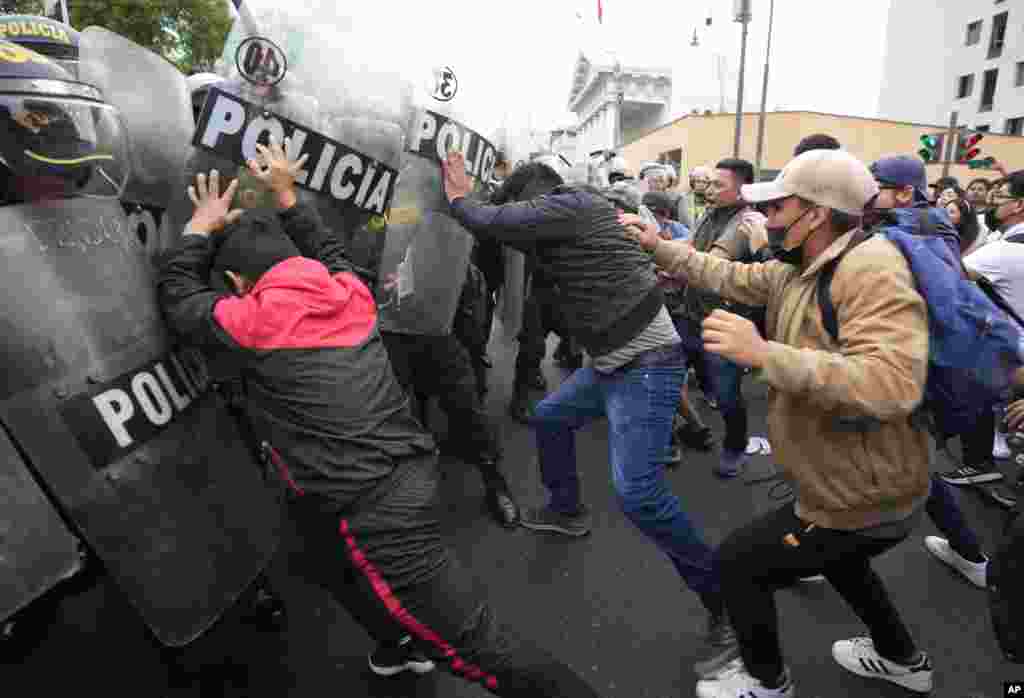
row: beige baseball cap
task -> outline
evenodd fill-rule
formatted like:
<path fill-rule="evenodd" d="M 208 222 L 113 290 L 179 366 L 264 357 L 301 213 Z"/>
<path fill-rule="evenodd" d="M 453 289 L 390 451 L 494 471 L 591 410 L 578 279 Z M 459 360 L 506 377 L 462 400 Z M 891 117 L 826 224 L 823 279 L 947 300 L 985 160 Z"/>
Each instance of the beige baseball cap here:
<path fill-rule="evenodd" d="M 865 206 L 879 193 L 878 184 L 866 166 L 859 160 L 844 150 L 812 150 L 804 153 L 789 162 L 774 181 L 741 186 L 742 200 L 753 204 L 775 200 L 795 195 L 819 205 L 824 206 L 853 215 L 862 215 Z"/>

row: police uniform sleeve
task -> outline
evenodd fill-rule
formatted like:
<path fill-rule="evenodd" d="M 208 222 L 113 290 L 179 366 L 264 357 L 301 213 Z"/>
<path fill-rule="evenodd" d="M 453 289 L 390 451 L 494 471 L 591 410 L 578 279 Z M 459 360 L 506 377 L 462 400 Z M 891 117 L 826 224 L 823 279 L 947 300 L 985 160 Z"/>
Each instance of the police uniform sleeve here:
<path fill-rule="evenodd" d="M 157 284 L 158 299 L 170 330 L 188 343 L 201 346 L 236 349 L 240 347 L 215 320 L 213 311 L 219 300 L 231 298 L 228 294 L 217 292 L 210 286 L 209 279 L 215 247 L 212 240 L 207 236 L 191 234 L 186 233 L 160 266 Z"/>

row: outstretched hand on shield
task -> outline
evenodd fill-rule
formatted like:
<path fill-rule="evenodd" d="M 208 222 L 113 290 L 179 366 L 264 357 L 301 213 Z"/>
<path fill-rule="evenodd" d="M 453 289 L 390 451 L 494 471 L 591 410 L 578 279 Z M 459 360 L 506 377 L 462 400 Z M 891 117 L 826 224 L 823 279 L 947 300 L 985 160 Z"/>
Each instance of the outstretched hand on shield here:
<path fill-rule="evenodd" d="M 278 143 L 275 137 L 271 135 L 269 148 L 256 143 L 257 157 L 248 162 L 251 173 L 275 194 L 279 207 L 286 210 L 297 204 L 297 197 L 295 193 L 295 180 L 308 158 L 308 153 L 293 161 L 288 159 L 287 152 L 290 139 L 285 139 L 284 144 Z"/>
<path fill-rule="evenodd" d="M 238 185 L 238 180 L 233 180 L 224 193 L 220 195 L 220 176 L 218 170 L 212 170 L 209 175 L 197 174 L 195 185 L 188 188 L 189 196 L 196 208 L 187 227 L 195 234 L 208 235 L 237 220 L 243 213 L 241 209 L 229 210 Z"/>
<path fill-rule="evenodd" d="M 442 164 L 443 179 L 447 197 L 450 203 L 457 198 L 469 196 L 473 187 L 471 179 L 466 170 L 465 156 L 459 150 L 449 150 L 446 160 Z"/>

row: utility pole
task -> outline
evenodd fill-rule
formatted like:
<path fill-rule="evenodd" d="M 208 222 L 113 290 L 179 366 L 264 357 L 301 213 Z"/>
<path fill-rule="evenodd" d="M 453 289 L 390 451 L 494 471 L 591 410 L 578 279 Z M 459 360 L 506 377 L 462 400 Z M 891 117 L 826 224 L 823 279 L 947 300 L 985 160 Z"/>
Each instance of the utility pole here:
<path fill-rule="evenodd" d="M 771 0 L 770 6 L 768 32 L 767 47 L 763 79 L 762 96 L 755 166 L 755 180 L 760 180 L 761 163 L 763 152 L 764 137 L 766 118 L 766 109 L 770 59 L 772 32 L 774 5 L 774 0 Z"/>
<path fill-rule="evenodd" d="M 622 129 L 622 110 L 624 99 L 624 95 L 622 83 L 622 69 L 620 61 L 617 58 L 614 68 L 616 97 L 615 120 L 614 148 L 618 152 L 621 148 L 623 144 Z"/>
<path fill-rule="evenodd" d="M 956 144 L 955 142 L 958 130 L 957 128 L 958 112 L 952 112 L 950 118 L 949 128 L 945 139 L 943 163 L 942 177 L 948 176 L 950 168 L 951 162 L 954 158 L 956 153 Z"/>
<path fill-rule="evenodd" d="M 751 19 L 750 0 L 736 0 L 736 14 L 735 21 L 742 23 L 741 51 L 738 84 L 738 89 L 733 157 L 739 158 L 742 126 L 743 98 L 745 63 L 747 40 L 749 24 Z"/>

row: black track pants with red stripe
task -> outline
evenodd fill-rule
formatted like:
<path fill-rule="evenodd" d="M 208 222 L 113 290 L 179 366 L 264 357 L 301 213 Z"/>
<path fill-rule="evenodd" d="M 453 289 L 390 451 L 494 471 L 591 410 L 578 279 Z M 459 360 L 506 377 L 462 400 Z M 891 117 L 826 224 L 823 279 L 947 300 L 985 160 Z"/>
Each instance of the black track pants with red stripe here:
<path fill-rule="evenodd" d="M 388 492 L 349 517 L 333 512 L 324 499 L 316 496 L 293 497 L 288 507 L 305 546 L 294 570 L 327 590 L 377 642 L 392 642 L 410 634 L 425 653 L 456 676 L 481 684 L 496 696 L 592 698 L 600 695 L 568 666 L 497 624 L 492 610 L 469 573 L 450 554 L 443 541 L 439 524 L 438 469 L 433 454 L 404 462 Z"/>

